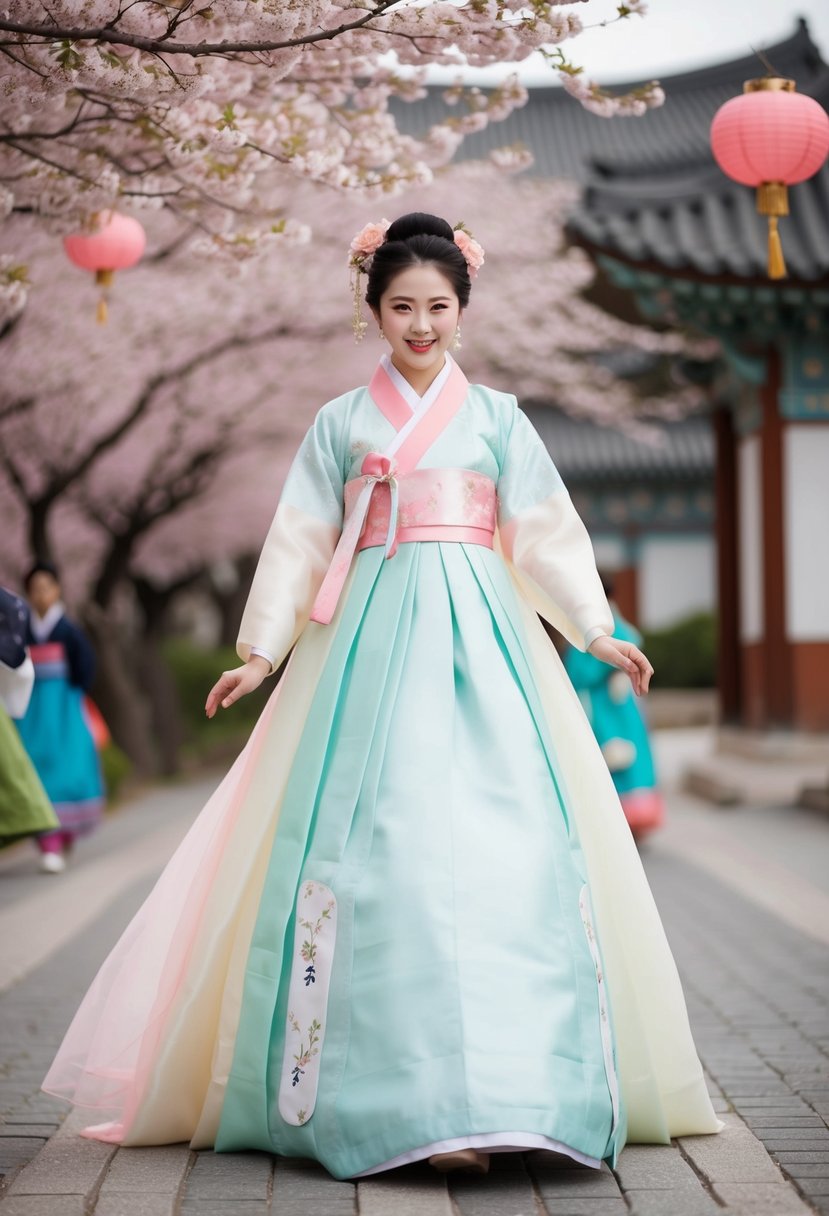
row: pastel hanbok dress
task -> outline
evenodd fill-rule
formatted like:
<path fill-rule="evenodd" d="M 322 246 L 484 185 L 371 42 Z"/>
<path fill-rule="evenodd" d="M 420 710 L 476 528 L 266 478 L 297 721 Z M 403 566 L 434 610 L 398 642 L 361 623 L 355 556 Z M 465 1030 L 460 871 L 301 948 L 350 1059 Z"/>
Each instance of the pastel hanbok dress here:
<path fill-rule="evenodd" d="M 35 683 L 27 711 L 18 723 L 21 739 L 53 806 L 60 824 L 59 830 L 39 837 L 41 849 L 50 850 L 92 832 L 99 824 L 103 813 L 104 793 L 99 758 L 85 708 L 85 695 L 94 677 L 95 657 L 91 645 L 82 630 L 66 617 L 63 604 L 57 603 L 41 618 L 31 613 L 27 638 L 35 672 Z"/>
<path fill-rule="evenodd" d="M 589 653 L 570 647 L 564 657 L 565 668 L 576 689 L 609 768 L 627 820 L 635 835 L 644 834 L 661 826 L 665 816 L 663 797 L 658 787 L 654 762 L 647 726 L 628 679 L 620 672 L 609 667 Z M 642 639 L 638 631 L 621 616 L 615 605 L 611 605 L 614 619 L 613 637 L 641 646 Z"/>
<path fill-rule="evenodd" d="M 587 536 L 545 448 L 512 397 L 469 383 L 451 359 L 421 400 L 385 358 L 370 383 L 323 406 L 297 454 L 262 553 L 240 629 L 239 654 L 264 653 L 276 668 L 293 646 L 290 662 L 242 754 L 198 819 L 92 985 L 45 1080 L 45 1088 L 109 1116 L 86 1134 L 131 1145 L 182 1141 L 223 1151 L 255 1149 L 318 1159 L 335 1177 L 358 1177 L 462 1145 L 496 1150 L 549 1147 L 591 1166 L 614 1160 L 626 1139 L 666 1142 L 670 1136 L 718 1131 L 690 1031 L 677 972 L 619 802 L 582 708 L 535 613 L 540 609 L 579 647 L 613 627 Z"/>

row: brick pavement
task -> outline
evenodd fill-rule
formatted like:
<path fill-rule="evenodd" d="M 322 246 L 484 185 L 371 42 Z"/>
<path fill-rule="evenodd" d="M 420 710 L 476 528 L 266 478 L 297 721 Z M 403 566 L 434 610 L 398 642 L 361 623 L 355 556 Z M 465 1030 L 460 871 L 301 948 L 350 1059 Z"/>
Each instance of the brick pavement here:
<path fill-rule="evenodd" d="M 4 1174 L 0 1216 L 287 1216 L 645 1216 L 785 1216 L 829 1211 L 829 952 L 827 948 L 656 843 L 645 851 L 646 865 L 683 978 L 696 1040 L 727 1130 L 717 1137 L 684 1138 L 668 1146 L 628 1146 L 615 1170 L 591 1171 L 548 1153 L 508 1154 L 495 1158 L 490 1176 L 441 1178 L 421 1164 L 355 1184 L 333 1180 L 314 1163 L 273 1158 L 261 1153 L 215 1155 L 178 1145 L 151 1149 L 119 1149 L 77 1137 L 78 1115 L 64 1121 L 65 1107 L 37 1090 L 64 1027 L 102 957 L 147 889 L 148 879 L 129 885 L 112 905 L 53 956 L 0 996 L 0 1173 Z M 111 821 L 95 848 L 99 856 L 109 849 L 119 865 L 118 842 L 135 839 L 138 805 Z M 5 863 L 0 885 L 8 878 L 32 894 L 18 869 Z M 164 813 L 163 798 L 143 826 L 152 826 Z M 31 876 L 29 883 L 60 882 Z"/>

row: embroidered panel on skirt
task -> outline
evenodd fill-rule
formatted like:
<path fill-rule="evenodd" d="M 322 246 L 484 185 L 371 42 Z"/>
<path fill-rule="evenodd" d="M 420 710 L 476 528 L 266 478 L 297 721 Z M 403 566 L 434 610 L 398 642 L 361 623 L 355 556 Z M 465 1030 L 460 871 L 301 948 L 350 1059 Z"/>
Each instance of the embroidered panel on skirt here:
<path fill-rule="evenodd" d="M 284 1052 L 278 1102 L 279 1113 L 286 1122 L 296 1125 L 305 1124 L 313 1113 L 318 1088 L 320 1061 L 325 1031 L 326 1013 L 336 934 L 336 899 L 328 887 L 315 881 L 304 881 L 300 887 L 297 900 L 295 935 Z"/>

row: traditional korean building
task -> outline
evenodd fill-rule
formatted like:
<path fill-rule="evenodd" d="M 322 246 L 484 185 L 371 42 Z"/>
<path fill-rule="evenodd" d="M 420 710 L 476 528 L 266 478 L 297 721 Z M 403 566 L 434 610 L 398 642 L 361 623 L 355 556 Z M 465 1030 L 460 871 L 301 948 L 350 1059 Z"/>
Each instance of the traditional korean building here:
<path fill-rule="evenodd" d="M 523 402 L 525 410 L 551 453 L 591 536 L 600 569 L 613 573 L 615 598 L 624 616 L 645 630 L 661 629 L 694 612 L 710 610 L 715 600 L 714 492 L 714 447 L 712 430 L 707 416 L 694 416 L 674 423 L 653 422 L 644 438 L 571 417 L 545 403 Z"/>
<path fill-rule="evenodd" d="M 607 283 L 631 295 L 643 317 L 692 327 L 720 338 L 729 371 L 718 389 L 715 412 L 720 693 L 723 718 L 751 727 L 829 730 L 829 235 L 829 168 L 790 191 L 791 215 L 780 224 L 789 278 L 772 283 L 766 276 L 766 225 L 755 209 L 753 191 L 727 180 L 714 163 L 708 143 L 709 122 L 721 101 L 719 77 L 729 68 L 728 96 L 740 93 L 743 80 L 762 73 L 750 59 L 698 74 L 700 90 L 686 80 L 691 99 L 672 136 L 665 122 L 646 149 L 605 155 L 591 163 L 580 208 L 569 224 L 570 235 L 590 252 Z M 796 79 L 798 90 L 829 105 L 829 72 L 801 23 L 794 39 L 766 52 L 778 73 Z M 676 96 L 676 82 L 665 82 L 669 95 Z"/>
<path fill-rule="evenodd" d="M 758 57 L 749 56 L 663 79 L 668 103 L 638 119 L 604 120 L 585 112 L 557 87 L 534 89 L 527 107 L 465 141 L 464 156 L 483 156 L 494 147 L 520 140 L 533 150 L 536 175 L 579 180 L 584 192 L 569 226 L 569 237 L 589 251 L 600 273 L 592 296 L 613 312 L 661 325 L 687 325 L 721 340 L 725 370 L 713 393 L 715 446 L 716 594 L 720 631 L 719 688 L 723 721 L 750 727 L 829 731 L 829 168 L 790 191 L 791 214 L 780 225 L 789 278 L 774 283 L 766 277 L 766 225 L 756 213 L 753 191 L 729 181 L 716 166 L 709 147 L 709 125 L 719 105 L 742 91 L 743 81 L 766 73 Z M 795 79 L 798 90 L 829 106 L 829 70 L 802 19 L 791 38 L 763 50 L 777 75 Z M 445 110 L 436 90 L 424 104 L 426 121 L 438 119 Z"/>

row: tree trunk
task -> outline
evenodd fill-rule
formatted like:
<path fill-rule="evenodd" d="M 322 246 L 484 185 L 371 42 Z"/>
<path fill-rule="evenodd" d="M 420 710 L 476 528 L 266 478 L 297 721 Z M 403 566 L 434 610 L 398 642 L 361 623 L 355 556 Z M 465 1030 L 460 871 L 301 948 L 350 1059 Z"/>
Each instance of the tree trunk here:
<path fill-rule="evenodd" d="M 111 621 L 96 605 L 90 605 L 83 614 L 83 623 L 90 635 L 96 651 L 98 663 L 96 678 L 91 692 L 111 732 L 114 741 L 130 759 L 140 776 L 156 776 L 159 767 L 156 747 L 154 742 L 149 708 L 125 659 L 126 648 Z"/>
<path fill-rule="evenodd" d="M 31 554 L 33 560 L 53 560 L 53 556 L 49 533 L 49 516 L 52 504 L 51 498 L 34 502 L 28 504 L 29 518 L 29 546 Z"/>
<path fill-rule="evenodd" d="M 258 553 L 246 553 L 235 559 L 233 564 L 237 577 L 236 585 L 231 588 L 220 588 L 212 578 L 208 584 L 210 594 L 220 614 L 220 631 L 219 644 L 223 646 L 235 647 L 244 608 L 258 561 Z"/>
<path fill-rule="evenodd" d="M 140 577 L 134 578 L 134 588 L 144 616 L 143 637 L 141 643 L 141 683 L 150 705 L 153 729 L 157 743 L 162 773 L 172 776 L 180 771 L 180 750 L 185 738 L 182 708 L 178 689 L 170 668 L 161 651 L 169 609 L 177 594 L 191 586 L 202 577 L 201 571 L 194 571 L 181 577 L 178 581 L 167 586 L 159 587 Z"/>
<path fill-rule="evenodd" d="M 140 645 L 141 665 L 141 686 L 149 704 L 153 731 L 157 748 L 161 774 L 168 776 L 174 775 L 180 771 L 180 751 L 185 735 L 182 720 L 181 706 L 177 686 L 161 649 L 162 637 L 155 630 L 144 635 Z"/>

